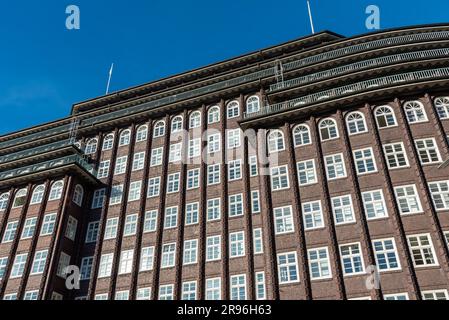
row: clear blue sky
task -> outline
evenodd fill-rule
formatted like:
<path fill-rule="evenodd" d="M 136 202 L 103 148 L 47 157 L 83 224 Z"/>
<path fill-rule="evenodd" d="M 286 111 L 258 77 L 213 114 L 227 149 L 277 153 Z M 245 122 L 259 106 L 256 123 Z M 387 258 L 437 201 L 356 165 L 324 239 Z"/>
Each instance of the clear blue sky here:
<path fill-rule="evenodd" d="M 14 0 L 0 7 L 0 34 L 1 38 L 0 55 L 0 135 L 69 115 L 72 104 L 104 94 L 109 67 L 113 61 L 116 65 L 110 90 L 115 91 L 202 66 L 310 34 L 310 30 L 305 0 L 196 0 L 180 1 L 158 0 L 73 0 L 69 1 L 53 0 Z M 348 36 L 367 32 L 365 25 L 365 8 L 371 4 L 379 5 L 381 12 L 381 29 L 417 24 L 449 22 L 449 0 L 312 0 L 316 31 L 329 30 Z M 70 31 L 65 28 L 65 8 L 71 4 L 79 5 L 81 13 L 81 30 Z"/>

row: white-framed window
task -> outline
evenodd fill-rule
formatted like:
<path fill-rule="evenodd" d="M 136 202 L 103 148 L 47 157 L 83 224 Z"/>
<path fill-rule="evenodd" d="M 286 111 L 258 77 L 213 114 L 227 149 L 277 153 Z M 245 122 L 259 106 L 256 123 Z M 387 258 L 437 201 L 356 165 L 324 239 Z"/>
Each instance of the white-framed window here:
<path fill-rule="evenodd" d="M 256 214 L 261 212 L 260 199 L 260 194 L 258 190 L 254 190 L 256 191 L 251 191 L 251 210 L 253 214 Z"/>
<path fill-rule="evenodd" d="M 123 192 L 123 184 L 119 184 L 121 185 L 113 185 L 111 189 L 110 204 L 111 205 L 116 205 L 121 203 L 122 202 Z"/>
<path fill-rule="evenodd" d="M 381 190 L 377 190 L 373 191 L 362 192 L 362 197 L 364 208 L 365 213 L 368 220 L 383 218 L 387 217 L 388 213 L 384 198 L 383 191 Z"/>
<path fill-rule="evenodd" d="M 246 104 L 246 111 L 248 114 L 258 112 L 260 109 L 260 100 L 258 96 L 252 96 L 248 98 Z"/>
<path fill-rule="evenodd" d="M 73 241 L 75 240 L 76 236 L 77 228 L 78 224 L 78 220 L 71 216 L 68 217 L 68 218 L 65 235 L 67 238 Z"/>
<path fill-rule="evenodd" d="M 128 199 L 128 202 L 136 201 L 140 199 L 141 195 L 141 193 L 142 181 L 135 181 L 130 183 Z"/>
<path fill-rule="evenodd" d="M 182 300 L 196 300 L 197 298 L 197 282 L 195 281 L 191 281 L 187 282 L 183 282 L 182 287 Z"/>
<path fill-rule="evenodd" d="M 276 235 L 280 235 L 294 232 L 294 227 L 292 211 L 292 207 L 291 206 L 287 206 L 285 207 L 281 207 L 273 209 L 274 213 L 275 233 Z"/>
<path fill-rule="evenodd" d="M 333 154 L 335 155 L 330 155 L 325 157 L 324 159 L 326 168 L 327 179 L 329 180 L 333 180 L 337 179 L 344 178 L 347 176 L 345 166 L 343 154 Z"/>
<path fill-rule="evenodd" d="M 220 234 L 215 236 L 211 236 L 207 237 L 206 242 L 206 260 L 207 262 L 220 260 L 221 258 L 221 238 Z"/>
<path fill-rule="evenodd" d="M 119 141 L 119 146 L 124 146 L 129 145 L 131 136 L 131 132 L 128 128 L 127 130 L 125 130 L 120 134 Z"/>
<path fill-rule="evenodd" d="M 227 132 L 227 147 L 228 149 L 232 149 L 237 148 L 241 146 L 241 138 L 240 129 L 229 129 Z"/>
<path fill-rule="evenodd" d="M 208 165 L 207 170 L 208 180 L 208 185 L 212 185 L 219 184 L 220 182 L 220 164 L 211 164 L 213 165 Z"/>
<path fill-rule="evenodd" d="M 49 201 L 61 199 L 62 195 L 64 184 L 62 181 L 58 181 L 54 183 L 51 188 L 49 197 Z"/>
<path fill-rule="evenodd" d="M 246 276 L 247 275 L 244 274 L 240 275 L 234 275 L 230 277 L 230 300 L 246 300 L 247 298 L 246 285 Z"/>
<path fill-rule="evenodd" d="M 105 202 L 106 197 L 106 188 L 101 188 L 103 189 L 98 189 L 94 191 L 93 199 L 92 202 L 91 209 L 95 209 L 102 208 Z"/>
<path fill-rule="evenodd" d="M 165 122 L 163 121 L 159 121 L 155 124 L 153 132 L 153 138 L 163 137 L 165 134 Z"/>
<path fill-rule="evenodd" d="M 351 112 L 351 113 L 347 115 L 346 120 L 348 131 L 350 135 L 354 135 L 368 132 L 367 128 L 364 115 L 360 112 Z"/>
<path fill-rule="evenodd" d="M 442 181 L 438 182 L 432 182 L 428 183 L 431 194 L 434 205 L 437 211 L 438 210 L 448 210 L 449 208 L 449 181 Z"/>
<path fill-rule="evenodd" d="M 407 236 L 408 243 L 410 251 L 412 256 L 413 262 L 415 267 L 421 267 L 438 266 L 438 262 L 430 234 L 420 234 L 416 235 L 411 235 Z"/>
<path fill-rule="evenodd" d="M 132 171 L 136 171 L 141 170 L 144 168 L 145 162 L 145 152 L 137 152 L 139 153 L 134 153 Z"/>
<path fill-rule="evenodd" d="M 30 205 L 37 204 L 41 203 L 42 202 L 45 191 L 45 186 L 43 185 L 38 185 L 34 190 L 31 198 Z M 6 200 L 9 198 L 9 195 L 7 194 Z M 6 208 L 7 200 L 4 206 L 6 210 Z M 1 208 L 1 203 L 0 206 Z"/>
<path fill-rule="evenodd" d="M 8 301 L 13 301 L 17 300 L 17 293 L 13 293 L 9 294 L 5 294 L 3 298 L 3 300 Z"/>
<path fill-rule="evenodd" d="M 279 285 L 295 283 L 300 282 L 298 272 L 297 254 L 295 250 L 294 252 L 290 252 L 282 253 L 277 254 L 278 269 Z"/>
<path fill-rule="evenodd" d="M 325 141 L 335 139 L 337 139 L 339 136 L 337 125 L 335 120 L 330 118 L 329 118 L 322 120 L 319 124 L 319 129 L 320 133 L 321 141 Z"/>
<path fill-rule="evenodd" d="M 256 272 L 255 275 L 256 298 L 256 300 L 266 300 L 266 291 L 265 278 L 265 274 L 262 270 L 261 272 Z"/>
<path fill-rule="evenodd" d="M 119 301 L 128 300 L 129 300 L 129 291 L 127 290 L 123 291 L 120 291 L 116 292 L 115 296 L 115 300 Z"/>
<path fill-rule="evenodd" d="M 444 232 L 446 244 L 449 250 L 449 231 L 445 231 L 447 232 Z"/>
<path fill-rule="evenodd" d="M 24 271 L 28 255 L 29 254 L 26 253 L 22 254 L 17 254 L 15 257 L 11 271 L 10 278 L 18 278 L 22 276 Z"/>
<path fill-rule="evenodd" d="M 217 277 L 218 278 L 212 278 L 206 279 L 206 295 L 205 293 L 206 300 L 221 300 L 221 278 Z"/>
<path fill-rule="evenodd" d="M 153 167 L 162 165 L 163 157 L 163 147 L 159 147 L 159 148 L 152 149 L 151 154 L 150 167 Z"/>
<path fill-rule="evenodd" d="M 143 232 L 145 233 L 152 232 L 156 231 L 157 227 L 158 211 L 156 210 L 146 211 L 144 218 L 144 223 Z"/>
<path fill-rule="evenodd" d="M 22 239 L 29 239 L 33 237 L 36 228 L 37 218 L 38 217 L 33 217 L 25 220 L 25 222 L 22 233 L 21 238 Z"/>
<path fill-rule="evenodd" d="M 305 230 L 310 230 L 322 228 L 324 227 L 323 213 L 322 212 L 321 201 L 316 201 L 304 203 L 302 205 L 303 216 L 304 222 L 304 226 Z"/>
<path fill-rule="evenodd" d="M 416 185 L 408 185 L 406 186 L 399 186 L 394 188 L 396 200 L 399 207 L 400 214 L 408 214 L 421 213 L 422 211 L 421 201 L 417 192 Z"/>
<path fill-rule="evenodd" d="M 199 128 L 201 125 L 201 114 L 199 111 L 195 111 L 191 113 L 189 121 L 189 129 Z"/>
<path fill-rule="evenodd" d="M 364 264 L 360 243 L 352 243 L 348 244 L 340 245 L 340 252 L 343 269 L 344 275 L 347 276 L 361 274 L 365 273 L 365 269 Z"/>
<path fill-rule="evenodd" d="M 361 175 L 370 173 L 377 172 L 376 162 L 375 161 L 372 148 L 365 148 L 367 149 L 357 150 L 353 152 L 354 160 L 358 176 L 359 175 Z"/>
<path fill-rule="evenodd" d="M 336 225 L 340 225 L 344 224 L 353 223 L 356 221 L 354 213 L 351 195 L 343 195 L 345 196 L 336 197 L 331 199 L 333 213 Z"/>
<path fill-rule="evenodd" d="M 174 193 L 179 192 L 180 184 L 180 173 L 176 173 L 168 175 L 167 189 L 167 193 Z"/>
<path fill-rule="evenodd" d="M 238 231 L 240 232 L 234 232 L 229 234 L 229 246 L 230 258 L 233 258 L 245 256 L 245 236 L 243 231 Z"/>
<path fill-rule="evenodd" d="M 406 102 L 404 105 L 404 110 L 406 114 L 407 119 L 410 124 L 424 122 L 428 121 L 424 106 L 421 102 L 417 101 L 409 101 L 411 102 Z"/>
<path fill-rule="evenodd" d="M 0 257 L 0 279 L 4 279 L 3 278 L 5 274 L 7 264 L 8 260 L 8 257 Z"/>
<path fill-rule="evenodd" d="M 212 221 L 219 220 L 221 217 L 221 199 L 219 198 L 215 198 L 213 199 L 208 199 L 207 202 L 207 221 Z"/>
<path fill-rule="evenodd" d="M 441 158 L 436 142 L 434 138 L 426 138 L 428 139 L 423 139 L 415 140 L 415 144 L 420 160 L 421 164 L 425 164 L 438 163 L 442 161 Z"/>
<path fill-rule="evenodd" d="M 112 253 L 107 253 L 109 254 L 105 254 L 101 255 L 99 267 L 98 276 L 100 278 L 110 277 L 111 276 L 112 268 L 112 264 L 114 256 L 114 254 Z"/>
<path fill-rule="evenodd" d="M 107 220 L 105 228 L 104 240 L 113 239 L 117 236 L 118 222 L 118 217 L 114 218 L 111 218 Z"/>
<path fill-rule="evenodd" d="M 115 167 L 114 174 L 117 175 L 124 174 L 126 171 L 127 161 L 128 157 L 127 156 L 124 156 L 117 158 Z"/>
<path fill-rule="evenodd" d="M 139 288 L 137 291 L 136 300 L 151 300 L 151 287 L 148 287 L 144 288 Z"/>
<path fill-rule="evenodd" d="M 388 294 L 384 295 L 384 300 L 389 301 L 396 301 L 409 300 L 409 298 L 408 293 L 396 293 L 394 294 Z"/>
<path fill-rule="evenodd" d="M 6 210 L 7 206 L 8 206 L 9 198 L 9 193 L 4 193 L 0 195 L 0 212 Z"/>
<path fill-rule="evenodd" d="M 158 197 L 160 193 L 160 182 L 161 178 L 159 177 L 154 177 L 149 179 L 148 186 L 147 197 L 150 198 L 154 197 Z"/>
<path fill-rule="evenodd" d="M 39 291 L 38 290 L 34 290 L 32 291 L 26 291 L 24 295 L 24 299 L 22 300 L 29 301 L 34 301 L 38 300 L 39 295 Z"/>
<path fill-rule="evenodd" d="M 56 213 L 51 213 L 53 214 L 48 214 L 44 216 L 43 223 L 41 229 L 40 235 L 43 236 L 49 235 L 53 234 L 55 227 L 56 217 Z"/>
<path fill-rule="evenodd" d="M 297 147 L 308 145 L 312 144 L 310 130 L 308 126 L 304 124 L 300 124 L 293 129 L 293 134 L 294 146 Z"/>
<path fill-rule="evenodd" d="M 141 142 L 147 140 L 148 132 L 148 127 L 147 125 L 143 125 L 139 127 L 136 134 L 136 142 Z"/>
<path fill-rule="evenodd" d="M 289 188 L 288 166 L 284 164 L 284 166 L 275 167 L 271 168 L 271 187 L 272 191 L 284 190 Z"/>
<path fill-rule="evenodd" d="M 149 247 L 143 247 L 141 250 L 140 264 L 139 271 L 148 271 L 153 269 L 154 259 L 154 252 L 155 248 L 156 247 L 153 246 Z"/>
<path fill-rule="evenodd" d="M 34 256 L 34 259 L 32 265 L 30 274 L 33 275 L 41 274 L 44 272 L 45 266 L 47 259 L 48 254 L 48 250 L 40 250 L 42 251 L 37 251 Z"/>
<path fill-rule="evenodd" d="M 388 169 L 393 169 L 407 167 L 409 166 L 409 164 L 407 155 L 405 151 L 404 145 L 402 142 L 399 142 L 395 143 L 383 145 L 384 152 L 388 165 Z"/>
<path fill-rule="evenodd" d="M 59 262 L 57 268 L 57 276 L 58 276 L 65 279 L 67 276 L 67 268 L 70 264 L 71 260 L 71 256 L 65 253 L 66 252 L 61 252 L 60 255 Z"/>
<path fill-rule="evenodd" d="M 94 299 L 98 301 L 104 301 L 108 300 L 108 295 L 107 293 L 105 294 L 96 294 Z"/>
<path fill-rule="evenodd" d="M 255 228 L 257 229 L 253 229 L 253 250 L 255 255 L 264 253 L 263 252 L 263 233 L 261 228 Z"/>
<path fill-rule="evenodd" d="M 81 261 L 80 275 L 80 279 L 83 280 L 87 280 L 91 278 L 92 269 L 94 258 L 95 257 L 91 256 L 89 257 L 83 257 Z"/>
<path fill-rule="evenodd" d="M 389 271 L 400 270 L 401 267 L 396 246 L 394 238 L 390 238 L 386 239 L 379 239 L 373 240 L 373 247 L 375 255 L 376 264 L 380 272 Z"/>
<path fill-rule="evenodd" d="M 176 245 L 176 243 L 171 243 L 167 244 L 163 244 L 162 249 L 162 255 L 161 268 L 167 268 L 174 267 L 175 265 Z"/>
<path fill-rule="evenodd" d="M 123 235 L 124 237 L 129 236 L 135 235 L 137 231 L 137 229 L 138 215 L 136 214 L 126 215 L 125 221 Z"/>
<path fill-rule="evenodd" d="M 439 97 L 434 100 L 434 104 L 439 117 L 441 120 L 448 119 L 449 119 L 449 97 Z"/>
<path fill-rule="evenodd" d="M 396 118 L 392 108 L 389 106 L 380 106 L 375 109 L 375 118 L 379 129 L 397 126 Z"/>
<path fill-rule="evenodd" d="M 186 204 L 185 219 L 185 224 L 187 225 L 191 225 L 198 224 L 199 220 L 199 203 L 197 202 L 193 203 L 190 203 Z"/>
<path fill-rule="evenodd" d="M 197 238 L 192 240 L 188 240 L 184 241 L 183 260 L 183 264 L 185 265 L 196 264 L 197 262 L 198 246 L 198 242 Z"/>
<path fill-rule="evenodd" d="M 170 145 L 169 156 L 169 162 L 172 163 L 178 162 L 181 161 L 182 157 L 182 142 L 174 144 L 172 144 Z"/>
<path fill-rule="evenodd" d="M 84 188 L 80 185 L 76 185 L 75 188 L 74 193 L 72 199 L 72 201 L 76 204 L 81 207 L 82 205 L 83 200 L 84 196 Z"/>
<path fill-rule="evenodd" d="M 230 195 L 229 198 L 229 217 L 232 217 L 239 216 L 243 215 L 243 195 L 241 194 L 237 194 L 235 195 Z"/>
<path fill-rule="evenodd" d="M 4 243 L 11 242 L 14 240 L 17 230 L 19 221 L 11 221 L 13 222 L 8 222 L 8 223 L 5 230 L 2 242 Z"/>
<path fill-rule="evenodd" d="M 113 148 L 114 142 L 114 134 L 107 134 L 103 141 L 102 150 L 103 151 L 111 150 Z"/>
<path fill-rule="evenodd" d="M 250 177 L 254 177 L 258 176 L 258 163 L 257 156 L 250 156 L 249 159 L 249 165 L 250 173 Z"/>
<path fill-rule="evenodd" d="M 159 288 L 159 300 L 173 300 L 174 298 L 174 285 L 172 284 L 168 284 L 170 285 L 161 285 Z"/>
<path fill-rule="evenodd" d="M 240 112 L 239 110 L 240 108 L 239 102 L 237 101 L 233 101 L 227 104 L 227 118 L 230 119 L 238 117 Z"/>
<path fill-rule="evenodd" d="M 90 155 L 96 153 L 98 144 L 98 141 L 95 137 L 94 139 L 90 139 L 86 144 L 85 151 L 84 153 L 87 155 Z"/>
<path fill-rule="evenodd" d="M 207 145 L 207 150 L 209 154 L 219 152 L 220 150 L 220 134 L 218 133 L 214 134 L 212 134 L 208 135 L 207 140 L 208 144 Z"/>
<path fill-rule="evenodd" d="M 213 106 L 209 108 L 208 113 L 208 124 L 211 124 L 220 122 L 220 110 L 218 106 Z"/>
<path fill-rule="evenodd" d="M 316 173 L 315 162 L 314 160 L 305 160 L 307 161 L 298 162 L 297 164 L 297 168 L 299 184 L 300 186 L 304 186 L 316 183 L 318 182 Z"/>
<path fill-rule="evenodd" d="M 134 250 L 130 249 L 132 250 L 126 250 L 122 251 L 120 257 L 119 270 L 119 274 L 126 274 L 131 273 L 133 264 Z"/>
<path fill-rule="evenodd" d="M 89 222 L 88 224 L 85 241 L 86 244 L 91 243 L 96 243 L 98 239 L 99 234 L 99 230 L 100 222 L 98 221 L 94 221 L 96 222 Z"/>
<path fill-rule="evenodd" d="M 165 213 L 164 225 L 164 229 L 167 229 L 176 228 L 177 224 L 178 212 L 178 207 L 174 206 L 176 207 L 172 207 L 166 208 Z"/>
<path fill-rule="evenodd" d="M 15 196 L 12 208 L 16 208 L 21 207 L 25 204 L 26 201 L 27 191 L 26 189 L 22 189 L 18 191 Z"/>
<path fill-rule="evenodd" d="M 193 139 L 189 140 L 188 151 L 188 155 L 190 159 L 197 157 L 199 157 L 201 154 L 201 139 L 197 138 L 198 139 Z"/>
<path fill-rule="evenodd" d="M 238 180 L 242 178 L 242 160 L 240 159 L 237 160 L 229 161 L 228 166 L 228 177 L 229 181 L 233 181 Z"/>
<path fill-rule="evenodd" d="M 330 264 L 329 257 L 328 247 L 322 247 L 320 248 L 308 249 L 308 258 L 309 262 L 310 276 L 312 280 L 327 279 L 332 278 L 331 268 Z"/>
<path fill-rule="evenodd" d="M 268 152 L 271 153 L 279 152 L 285 150 L 285 146 L 284 135 L 282 131 L 278 130 L 273 130 L 269 132 L 268 137 Z"/>
<path fill-rule="evenodd" d="M 171 123 L 171 133 L 173 133 L 180 132 L 182 129 L 183 121 L 183 117 L 181 116 L 178 116 L 174 117 Z"/>
<path fill-rule="evenodd" d="M 424 291 L 422 292 L 422 296 L 423 300 L 449 300 L 449 295 L 447 290 L 445 289 L 441 289 L 443 290 L 438 290 Z"/>

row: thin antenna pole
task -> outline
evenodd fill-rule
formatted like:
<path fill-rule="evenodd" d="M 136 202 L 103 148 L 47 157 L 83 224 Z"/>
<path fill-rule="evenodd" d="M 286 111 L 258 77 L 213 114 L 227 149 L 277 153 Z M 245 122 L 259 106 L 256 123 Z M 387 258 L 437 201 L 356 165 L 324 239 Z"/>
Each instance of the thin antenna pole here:
<path fill-rule="evenodd" d="M 315 34 L 314 24 L 313 22 L 312 13 L 311 9 L 310 2 L 311 1 L 307 0 L 308 10 L 310 22 L 312 33 L 313 34 Z"/>
<path fill-rule="evenodd" d="M 109 75 L 106 91 L 106 96 L 109 92 L 110 84 L 112 76 L 114 65 L 114 63 L 112 63 L 109 73 Z"/>

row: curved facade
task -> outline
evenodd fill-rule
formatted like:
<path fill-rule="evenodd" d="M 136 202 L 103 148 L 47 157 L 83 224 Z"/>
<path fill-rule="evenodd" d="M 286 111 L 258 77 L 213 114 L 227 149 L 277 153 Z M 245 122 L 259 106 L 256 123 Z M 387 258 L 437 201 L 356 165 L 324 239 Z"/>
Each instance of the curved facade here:
<path fill-rule="evenodd" d="M 70 117 L 0 137 L 0 298 L 11 299 L 448 299 L 449 279 L 449 167 L 449 25 L 431 25 L 390 30 L 349 38 L 324 32 L 165 79 L 74 105 Z M 64 271 L 69 264 L 81 269 L 80 289 L 67 288 Z"/>

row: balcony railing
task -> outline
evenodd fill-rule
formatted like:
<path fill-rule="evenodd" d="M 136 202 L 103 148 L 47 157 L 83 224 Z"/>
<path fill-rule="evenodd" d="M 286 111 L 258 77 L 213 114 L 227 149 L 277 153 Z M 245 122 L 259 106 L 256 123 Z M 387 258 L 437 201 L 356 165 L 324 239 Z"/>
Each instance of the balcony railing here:
<path fill-rule="evenodd" d="M 372 89 L 376 89 L 411 82 L 445 77 L 449 77 L 449 68 L 442 68 L 438 69 L 432 69 L 405 73 L 388 76 L 364 81 L 308 95 L 287 101 L 271 105 L 267 105 L 257 112 L 243 114 L 245 119 L 249 119 L 261 116 L 269 115 L 280 112 L 310 105 L 317 103 L 326 101 L 366 91 Z"/>
<path fill-rule="evenodd" d="M 90 126 L 98 123 L 153 109 L 159 107 L 209 93 L 263 78 L 275 75 L 275 67 L 268 67 L 266 69 L 231 79 L 222 81 L 206 86 L 160 98 L 156 94 L 155 100 L 135 106 L 126 108 L 92 117 L 80 115 L 81 119 L 80 127 Z M 359 53 L 368 50 L 421 41 L 449 39 L 449 31 L 433 31 L 393 37 L 365 42 L 302 58 L 301 55 L 313 53 L 313 51 L 302 53 L 280 60 L 283 66 L 286 71 L 306 66 L 355 53 Z M 2 142 L 0 142 L 0 149 L 5 148 L 62 133 L 70 131 L 71 124 L 66 124 L 55 128 L 45 130 L 24 136 Z M 291 58 L 296 60 L 290 62 Z"/>
<path fill-rule="evenodd" d="M 74 145 L 70 140 L 64 140 L 60 141 L 54 143 L 48 144 L 25 150 L 14 153 L 8 154 L 0 157 L 0 164 L 18 160 L 27 157 L 33 156 L 47 152 L 52 151 Z"/>

